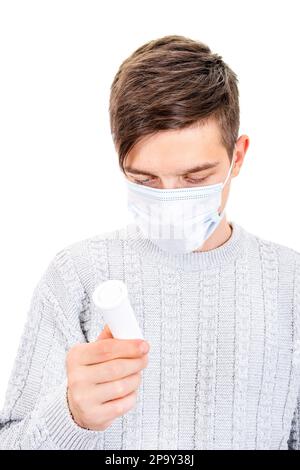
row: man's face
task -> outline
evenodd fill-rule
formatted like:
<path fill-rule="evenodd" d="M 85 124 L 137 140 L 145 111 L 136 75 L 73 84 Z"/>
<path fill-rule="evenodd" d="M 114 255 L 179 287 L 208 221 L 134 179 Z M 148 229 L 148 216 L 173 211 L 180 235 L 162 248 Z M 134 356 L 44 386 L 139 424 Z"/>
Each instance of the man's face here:
<path fill-rule="evenodd" d="M 210 119 L 206 124 L 197 127 L 178 130 L 171 130 L 161 131 L 138 142 L 129 153 L 124 163 L 125 175 L 129 181 L 154 188 L 165 189 L 170 189 L 208 185 L 224 182 L 230 167 L 230 162 L 226 149 L 221 143 L 219 127 L 215 120 Z M 241 136 L 237 141 L 234 156 L 236 163 L 232 170 L 231 176 L 237 176 L 249 143 L 248 136 Z M 222 201 L 219 211 L 225 206 L 229 191 L 230 176 L 223 190 Z"/>

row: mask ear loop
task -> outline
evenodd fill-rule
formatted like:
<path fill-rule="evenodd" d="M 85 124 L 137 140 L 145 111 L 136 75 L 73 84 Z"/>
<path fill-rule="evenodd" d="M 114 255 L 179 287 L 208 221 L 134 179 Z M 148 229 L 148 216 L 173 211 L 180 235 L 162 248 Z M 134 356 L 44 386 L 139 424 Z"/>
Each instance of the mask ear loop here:
<path fill-rule="evenodd" d="M 231 173 L 233 166 L 234 162 L 235 164 L 235 160 L 236 159 L 232 158 L 231 164 L 226 178 L 223 184 L 222 189 L 224 188 Z M 224 207 L 223 211 L 219 214 L 220 220 L 224 217 L 225 213 L 225 211 L 226 207 Z"/>
<path fill-rule="evenodd" d="M 222 187 L 223 188 L 224 188 L 231 173 L 233 165 L 235 161 L 233 157 L 231 163 L 231 164 L 227 175 Z"/>

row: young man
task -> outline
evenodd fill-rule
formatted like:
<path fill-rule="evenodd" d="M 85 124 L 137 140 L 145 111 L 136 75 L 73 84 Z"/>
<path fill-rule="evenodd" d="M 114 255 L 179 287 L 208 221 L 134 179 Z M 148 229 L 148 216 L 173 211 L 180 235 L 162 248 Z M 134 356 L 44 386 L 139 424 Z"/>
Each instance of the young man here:
<path fill-rule="evenodd" d="M 299 423 L 300 359 L 300 254 L 294 250 L 251 234 L 234 221 L 227 221 L 225 211 L 231 179 L 239 174 L 249 143 L 248 135 L 238 136 L 239 112 L 237 77 L 224 61 L 204 44 L 182 36 L 166 36 L 143 45 L 122 63 L 114 79 L 111 90 L 110 111 L 112 133 L 128 193 L 128 204 L 134 220 L 125 227 L 74 243 L 57 253 L 36 287 L 0 419 L 0 448 L 26 449 L 300 449 Z M 114 338 L 91 299 L 96 285 L 108 279 L 121 279 L 126 283 L 130 300 L 148 346 L 144 352 L 139 350 L 140 340 L 121 340 Z"/>

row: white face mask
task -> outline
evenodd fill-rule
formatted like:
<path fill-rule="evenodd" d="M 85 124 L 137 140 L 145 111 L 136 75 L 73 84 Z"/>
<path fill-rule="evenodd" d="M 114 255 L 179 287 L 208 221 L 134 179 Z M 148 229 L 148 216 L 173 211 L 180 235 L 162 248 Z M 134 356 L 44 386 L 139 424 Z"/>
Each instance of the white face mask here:
<path fill-rule="evenodd" d="M 159 189 L 145 186 L 126 180 L 128 192 L 128 209 L 134 217 L 134 221 L 145 236 L 162 249 L 174 254 L 191 252 L 201 247 L 217 227 L 224 216 L 225 208 L 219 215 L 218 210 L 222 201 L 222 190 L 230 175 L 234 160 L 232 160 L 225 182 L 210 185 L 186 188 L 166 189 Z"/>

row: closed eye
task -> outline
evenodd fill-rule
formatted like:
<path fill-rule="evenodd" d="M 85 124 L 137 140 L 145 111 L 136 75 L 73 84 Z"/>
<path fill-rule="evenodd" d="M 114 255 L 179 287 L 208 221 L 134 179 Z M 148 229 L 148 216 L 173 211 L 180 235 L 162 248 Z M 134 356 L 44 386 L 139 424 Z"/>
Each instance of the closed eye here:
<path fill-rule="evenodd" d="M 208 178 L 206 177 L 202 178 L 186 178 L 186 180 L 193 184 L 197 184 L 206 180 Z"/>
<path fill-rule="evenodd" d="M 152 180 L 153 179 L 148 179 L 150 178 L 143 180 L 138 180 L 134 179 L 133 181 L 138 184 L 144 184 Z"/>
<path fill-rule="evenodd" d="M 207 176 L 203 178 L 185 178 L 188 183 L 193 184 L 198 184 L 206 180 L 208 178 Z M 154 182 L 152 181 L 156 179 L 154 178 L 149 178 L 142 180 L 138 180 L 134 179 L 134 182 L 138 184 L 144 185 L 150 182 Z"/>

